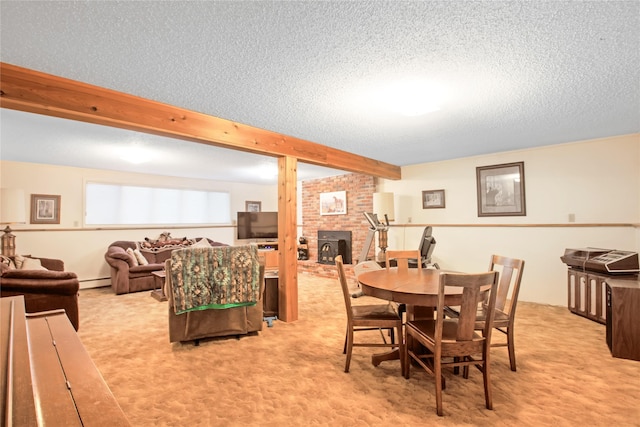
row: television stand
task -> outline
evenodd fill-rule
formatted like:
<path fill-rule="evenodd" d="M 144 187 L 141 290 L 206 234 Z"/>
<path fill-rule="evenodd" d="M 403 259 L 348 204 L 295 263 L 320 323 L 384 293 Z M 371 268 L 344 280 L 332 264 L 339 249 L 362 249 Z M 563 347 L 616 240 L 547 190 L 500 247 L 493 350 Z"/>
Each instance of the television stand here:
<path fill-rule="evenodd" d="M 259 250 L 267 250 L 272 249 L 277 251 L 278 249 L 278 242 L 276 241 L 271 241 L 269 242 L 258 242 L 256 243 L 258 247 Z"/>
<path fill-rule="evenodd" d="M 258 250 L 258 254 L 263 260 L 266 270 L 277 270 L 279 266 L 279 261 L 278 242 L 257 242 Z"/>
<path fill-rule="evenodd" d="M 279 297 L 278 293 L 279 277 L 277 271 L 265 271 L 264 282 L 263 307 L 263 319 L 267 324 L 268 327 L 273 327 L 273 321 L 278 320 L 278 313 L 279 309 L 278 302 Z"/>

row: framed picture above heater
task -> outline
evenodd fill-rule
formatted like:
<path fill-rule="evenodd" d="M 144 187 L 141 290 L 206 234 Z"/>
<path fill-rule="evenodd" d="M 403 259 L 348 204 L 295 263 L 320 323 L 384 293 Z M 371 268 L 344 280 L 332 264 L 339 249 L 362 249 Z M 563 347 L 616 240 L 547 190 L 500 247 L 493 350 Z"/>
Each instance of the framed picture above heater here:
<path fill-rule="evenodd" d="M 32 194 L 31 197 L 31 214 L 30 223 L 35 224 L 60 224 L 60 207 L 61 195 L 56 195 Z"/>
<path fill-rule="evenodd" d="M 245 204 L 245 211 L 248 212 L 260 212 L 261 210 L 261 202 L 259 201 L 246 201 Z"/>
<path fill-rule="evenodd" d="M 490 166 L 476 167 L 477 183 L 477 193 L 478 217 L 499 216 L 526 216 L 524 162 L 516 162 L 514 163 L 502 164 Z"/>
<path fill-rule="evenodd" d="M 432 190 L 422 191 L 422 199 L 423 209 L 445 208 L 445 192 L 444 188 L 439 190 Z"/>

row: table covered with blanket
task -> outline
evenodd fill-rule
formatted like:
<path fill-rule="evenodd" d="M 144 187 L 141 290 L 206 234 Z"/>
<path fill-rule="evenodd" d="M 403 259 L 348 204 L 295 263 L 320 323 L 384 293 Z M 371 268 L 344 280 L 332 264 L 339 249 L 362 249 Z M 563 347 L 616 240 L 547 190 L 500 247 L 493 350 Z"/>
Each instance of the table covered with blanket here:
<path fill-rule="evenodd" d="M 263 301 L 262 301 L 264 265 L 259 258 L 256 244 L 245 246 L 221 246 L 209 248 L 192 248 L 176 249 L 175 258 L 171 257 L 165 261 L 165 293 L 167 297 L 169 336 L 170 342 L 179 342 L 194 341 L 198 343 L 200 339 L 208 338 L 245 335 L 261 331 L 263 327 Z"/>
<path fill-rule="evenodd" d="M 167 290 L 172 293 L 173 304 L 175 315 L 199 310 L 218 309 L 255 305 L 260 298 L 260 272 L 257 245 L 251 245 L 186 248 L 173 250 L 167 274 L 170 278 L 171 288 Z"/>

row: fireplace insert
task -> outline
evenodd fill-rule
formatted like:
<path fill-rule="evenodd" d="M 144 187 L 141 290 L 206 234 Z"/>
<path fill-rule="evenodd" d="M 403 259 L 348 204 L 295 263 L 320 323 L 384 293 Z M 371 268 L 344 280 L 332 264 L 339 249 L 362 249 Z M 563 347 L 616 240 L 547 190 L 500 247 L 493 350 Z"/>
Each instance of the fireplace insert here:
<path fill-rule="evenodd" d="M 345 264 L 352 264 L 351 235 L 351 231 L 334 231 L 320 230 L 318 233 L 318 263 L 323 264 L 335 264 L 335 256 L 342 255 Z"/>

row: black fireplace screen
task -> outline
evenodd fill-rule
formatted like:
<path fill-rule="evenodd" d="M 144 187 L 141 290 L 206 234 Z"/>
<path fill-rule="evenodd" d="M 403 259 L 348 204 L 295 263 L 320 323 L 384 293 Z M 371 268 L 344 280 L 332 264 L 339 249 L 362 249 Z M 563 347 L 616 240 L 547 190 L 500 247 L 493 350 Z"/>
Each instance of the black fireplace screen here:
<path fill-rule="evenodd" d="M 335 264 L 335 256 L 342 255 L 344 264 L 352 264 L 351 245 L 351 231 L 318 231 L 318 263 L 323 264 Z"/>

